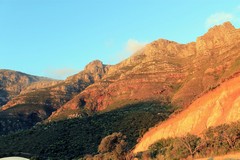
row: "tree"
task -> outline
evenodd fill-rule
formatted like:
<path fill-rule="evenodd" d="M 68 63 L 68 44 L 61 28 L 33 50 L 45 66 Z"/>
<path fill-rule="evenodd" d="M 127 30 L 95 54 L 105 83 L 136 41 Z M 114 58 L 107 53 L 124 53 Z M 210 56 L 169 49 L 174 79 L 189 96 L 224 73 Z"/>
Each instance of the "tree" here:
<path fill-rule="evenodd" d="M 162 139 L 160 140 L 156 143 L 151 146 L 150 145 L 150 149 L 151 157 L 154 158 L 155 158 L 159 155 L 166 155 L 166 153 L 169 147 L 173 142 L 173 139 L 169 138 L 167 139 Z"/>
<path fill-rule="evenodd" d="M 227 127 L 227 129 L 222 132 L 222 135 L 223 137 L 227 142 L 231 150 L 237 149 L 236 148 L 236 143 L 238 139 L 239 141 L 240 137 L 240 123 L 238 122 L 234 122 L 236 123 L 232 123 L 232 125 Z"/>
<path fill-rule="evenodd" d="M 98 148 L 98 152 L 103 155 L 104 159 L 120 159 L 118 160 L 124 159 L 125 154 L 126 156 L 127 148 L 126 150 L 127 143 L 125 142 L 126 136 L 119 132 L 120 133 L 116 133 L 116 132 L 103 138 Z"/>
<path fill-rule="evenodd" d="M 116 133 L 116 132 L 112 134 L 107 136 L 104 138 L 102 140 L 98 148 L 98 152 L 101 153 L 103 153 L 115 151 L 118 153 L 121 153 L 125 151 L 125 146 L 126 148 L 127 143 L 125 142 L 126 136 L 125 137 L 122 133 L 118 132 L 120 133 Z"/>
<path fill-rule="evenodd" d="M 202 141 L 201 138 L 195 135 L 187 134 L 187 135 L 178 139 L 181 143 L 188 151 L 191 157 L 192 159 L 193 157 L 193 156 L 205 146 L 205 142 Z"/>

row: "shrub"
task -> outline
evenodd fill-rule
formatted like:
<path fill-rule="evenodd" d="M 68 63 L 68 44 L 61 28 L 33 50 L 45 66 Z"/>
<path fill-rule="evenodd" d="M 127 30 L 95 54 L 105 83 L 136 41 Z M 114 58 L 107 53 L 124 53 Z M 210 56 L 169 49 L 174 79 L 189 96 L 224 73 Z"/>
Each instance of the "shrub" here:
<path fill-rule="evenodd" d="M 160 140 L 151 146 L 149 150 L 152 158 L 162 159 L 162 158 L 167 160 L 170 159 L 179 159 L 199 157 L 213 156 L 223 154 L 230 152 L 239 151 L 240 149 L 240 122 L 235 122 L 231 124 L 225 124 L 215 127 L 211 127 L 204 132 L 202 138 L 198 137 L 199 136 L 187 134 L 186 136 L 182 137 L 163 139 Z"/>

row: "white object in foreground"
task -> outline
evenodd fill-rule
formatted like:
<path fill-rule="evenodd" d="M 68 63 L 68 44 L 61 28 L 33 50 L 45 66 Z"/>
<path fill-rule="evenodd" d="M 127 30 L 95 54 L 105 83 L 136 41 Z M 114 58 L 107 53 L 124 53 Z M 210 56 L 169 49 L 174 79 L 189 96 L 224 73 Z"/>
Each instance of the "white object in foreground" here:
<path fill-rule="evenodd" d="M 21 157 L 8 157 L 4 158 L 0 158 L 0 160 L 29 160 L 29 159 Z"/>

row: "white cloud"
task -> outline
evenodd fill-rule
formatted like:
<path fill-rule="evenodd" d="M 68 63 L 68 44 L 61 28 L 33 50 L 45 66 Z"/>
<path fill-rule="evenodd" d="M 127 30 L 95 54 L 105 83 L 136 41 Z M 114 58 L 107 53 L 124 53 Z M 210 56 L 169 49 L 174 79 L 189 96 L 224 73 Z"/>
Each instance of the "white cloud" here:
<path fill-rule="evenodd" d="M 224 23 L 222 22 L 230 21 L 234 21 L 235 17 L 234 15 L 230 13 L 220 12 L 218 13 L 213 14 L 207 18 L 206 22 L 205 26 L 206 24 L 206 28 L 209 28 L 215 25 L 218 25 Z"/>
<path fill-rule="evenodd" d="M 123 60 L 129 57 L 136 52 L 143 48 L 146 44 L 145 42 L 140 42 L 137 40 L 133 39 L 129 39 L 124 46 L 123 50 L 117 54 L 116 60 L 117 59 L 119 61 Z"/>
<path fill-rule="evenodd" d="M 127 42 L 125 50 L 130 53 L 131 53 L 131 54 L 136 52 L 137 51 L 141 49 L 145 46 L 146 43 L 143 43 L 133 39 L 129 39 Z"/>
<path fill-rule="evenodd" d="M 70 68 L 62 68 L 60 69 L 49 69 L 45 70 L 45 73 L 49 75 L 47 76 L 57 79 L 64 79 L 68 76 L 70 76 L 78 72 L 78 70 Z"/>

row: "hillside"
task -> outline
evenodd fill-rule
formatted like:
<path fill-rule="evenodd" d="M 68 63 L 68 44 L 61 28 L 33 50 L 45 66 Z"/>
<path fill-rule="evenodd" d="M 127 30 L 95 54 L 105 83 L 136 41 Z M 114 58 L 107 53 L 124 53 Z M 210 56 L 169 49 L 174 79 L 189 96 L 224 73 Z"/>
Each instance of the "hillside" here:
<path fill-rule="evenodd" d="M 84 70 L 75 75 L 68 77 L 65 81 L 60 81 L 47 83 L 43 81 L 35 83 L 29 86 L 24 89 L 16 96 L 1 108 L 0 115 L 0 134 L 5 134 L 11 131 L 14 131 L 31 127 L 37 123 L 37 122 L 41 122 L 50 116 L 52 112 L 57 109 L 72 98 L 77 94 L 96 81 L 100 80 L 106 72 L 108 67 L 101 62 L 97 60 L 90 63 L 86 66 Z"/>
<path fill-rule="evenodd" d="M 180 113 L 173 116 L 164 122 L 159 124 L 153 128 L 152 128 L 142 137 L 140 141 L 137 145 L 134 150 L 135 153 L 147 150 L 150 146 L 156 142 L 161 139 L 173 137 L 180 137 L 185 135 L 188 133 L 192 134 L 199 135 L 205 130 L 210 127 L 220 125 L 226 123 L 236 122 L 236 121 L 240 120 L 239 114 L 240 100 L 239 98 L 240 94 L 240 74 L 236 74 L 233 78 L 224 82 L 218 87 L 210 91 L 195 101 L 186 109 Z"/>

